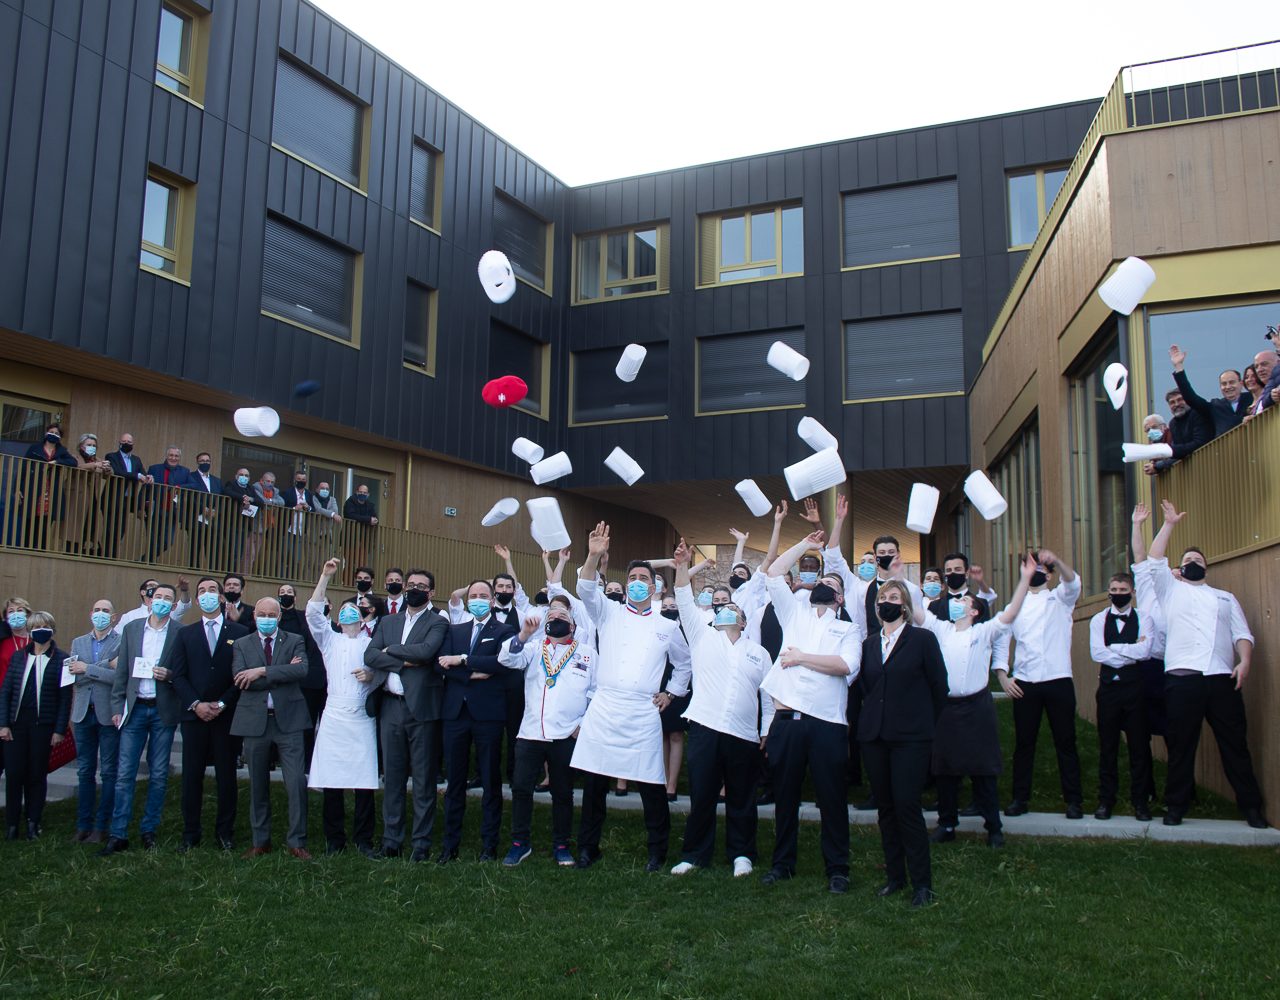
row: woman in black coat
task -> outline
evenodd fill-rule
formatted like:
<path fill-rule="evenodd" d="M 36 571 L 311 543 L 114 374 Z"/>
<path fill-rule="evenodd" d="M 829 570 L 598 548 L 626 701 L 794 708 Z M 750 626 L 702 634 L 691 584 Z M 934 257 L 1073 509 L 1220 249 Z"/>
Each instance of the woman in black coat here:
<path fill-rule="evenodd" d="M 17 483 L 19 544 L 24 547 L 52 551 L 61 549 L 61 531 L 66 507 L 65 490 L 69 481 L 66 469 L 75 469 L 79 464 L 62 444 L 62 426 L 55 422 L 47 427 L 43 442 L 31 445 L 23 457 L 29 461 L 22 464 Z"/>
<path fill-rule="evenodd" d="M 0 688 L 0 740 L 5 741 L 7 839 L 16 840 L 19 836 L 19 822 L 25 798 L 27 840 L 37 840 L 47 792 L 47 777 L 51 747 L 64 739 L 71 710 L 73 687 L 61 685 L 65 653 L 54 644 L 55 620 L 48 612 L 35 612 L 29 617 L 30 645 L 15 652 Z"/>
<path fill-rule="evenodd" d="M 911 905 L 918 907 L 933 902 L 929 842 L 920 800 L 928 776 L 935 722 L 946 703 L 948 689 L 945 663 L 935 635 L 910 623 L 914 613 L 908 588 L 894 579 L 881 586 L 876 597 L 879 629 L 870 632 L 864 642 L 858 685 L 863 698 L 857 732 L 863 763 L 878 805 L 878 817 L 886 865 L 887 880 L 877 893 L 886 897 L 904 888 L 909 871 L 914 892 Z"/>

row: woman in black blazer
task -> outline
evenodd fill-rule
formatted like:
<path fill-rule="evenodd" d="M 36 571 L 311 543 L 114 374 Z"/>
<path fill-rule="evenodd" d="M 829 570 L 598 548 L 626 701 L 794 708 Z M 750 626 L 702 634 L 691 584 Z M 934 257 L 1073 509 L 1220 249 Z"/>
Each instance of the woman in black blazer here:
<path fill-rule="evenodd" d="M 25 797 L 28 840 L 37 840 L 46 797 L 48 768 L 51 747 L 62 741 L 71 711 L 73 687 L 61 685 L 65 653 L 54 644 L 55 620 L 48 612 L 36 612 L 29 616 L 30 645 L 15 652 L 0 688 L 0 740 L 5 740 L 7 840 L 18 840 L 19 821 Z"/>
<path fill-rule="evenodd" d="M 892 579 L 880 587 L 876 600 L 880 628 L 870 632 L 864 642 L 858 685 L 863 696 L 857 734 L 866 771 L 878 805 L 878 816 L 888 880 L 877 892 L 884 897 L 903 889 L 909 871 L 914 891 L 912 906 L 921 907 L 933 901 L 928 835 L 921 807 L 921 796 L 927 780 L 936 718 L 946 703 L 948 689 L 945 665 L 936 637 L 928 630 L 910 625 L 913 613 L 911 596 L 903 583 Z"/>

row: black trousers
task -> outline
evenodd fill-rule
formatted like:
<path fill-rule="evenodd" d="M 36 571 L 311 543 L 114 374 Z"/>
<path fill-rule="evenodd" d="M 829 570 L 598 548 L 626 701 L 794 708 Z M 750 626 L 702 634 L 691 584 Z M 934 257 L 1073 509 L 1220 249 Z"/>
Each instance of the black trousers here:
<path fill-rule="evenodd" d="M 1135 666 L 1120 672 L 1121 680 L 1112 680 L 1118 671 L 1103 666 L 1096 696 L 1099 749 L 1099 803 L 1112 807 L 1117 800 L 1119 791 L 1118 756 L 1121 732 L 1126 735 L 1130 769 L 1130 798 L 1135 807 L 1145 805 L 1151 786 L 1152 759 L 1147 721 L 1147 711 L 1144 682 L 1141 672 Z"/>
<path fill-rule="evenodd" d="M 928 836 L 921 806 L 921 797 L 929 771 L 932 751 L 931 743 L 926 741 L 876 741 L 862 742 L 863 761 L 878 805 L 878 819 L 888 881 L 905 882 L 908 872 L 914 889 L 931 887 L 931 865 Z"/>
<path fill-rule="evenodd" d="M 848 748 L 847 781 L 850 786 L 860 786 L 863 782 L 863 771 L 860 746 L 856 736 L 861 706 L 863 698 L 859 685 L 855 684 L 849 690 L 846 716 L 848 724 Z"/>
<path fill-rule="evenodd" d="M 1247 723 L 1243 699 L 1230 675 L 1205 676 L 1200 674 L 1166 675 L 1166 691 L 1168 763 L 1165 803 L 1168 811 L 1181 815 L 1189 808 L 1194 791 L 1195 759 L 1204 720 L 1209 722 L 1217 743 L 1224 772 L 1235 793 L 1240 809 L 1261 808 L 1262 798 L 1247 745 L 1246 731 Z"/>
<path fill-rule="evenodd" d="M 339 849 L 346 847 L 344 790 L 325 788 L 322 797 L 322 811 L 325 840 L 328 847 Z M 370 789 L 355 789 L 354 793 L 354 810 L 353 837 L 356 844 L 363 847 L 372 847 L 375 825 L 374 791 Z"/>
<path fill-rule="evenodd" d="M 54 730 L 52 725 L 24 723 L 21 718 L 11 726 L 12 740 L 5 745 L 6 789 L 6 818 L 8 827 L 18 827 L 25 803 L 27 822 L 40 825 L 47 795 L 47 774 Z M 35 712 L 30 712 L 30 718 L 35 719 Z"/>
<path fill-rule="evenodd" d="M 466 802 L 467 773 L 471 747 L 474 742 L 483 792 L 482 800 L 481 839 L 482 850 L 496 852 L 502 814 L 501 743 L 506 722 L 473 719 L 464 703 L 459 718 L 443 722 L 447 761 L 447 788 L 445 794 L 445 834 L 442 847 L 445 853 L 455 852 L 460 846 Z"/>
<path fill-rule="evenodd" d="M 1042 714 L 1047 716 L 1056 752 L 1063 800 L 1069 804 L 1081 804 L 1083 800 L 1080 764 L 1077 750 L 1075 725 L 1076 703 L 1074 683 L 1069 677 L 1039 683 L 1018 681 L 1024 696 L 1013 700 L 1015 732 L 1012 785 L 1013 799 L 1022 802 L 1030 801 L 1034 761 Z"/>
<path fill-rule="evenodd" d="M 997 832 L 1002 829 L 998 800 L 997 778 L 993 776 L 972 776 L 973 804 L 984 818 L 986 831 Z M 953 829 L 959 825 L 958 809 L 960 788 L 963 780 L 961 776 L 939 775 L 936 779 L 938 799 L 938 826 Z"/>
<path fill-rule="evenodd" d="M 542 781 L 544 763 L 548 768 L 552 801 L 552 837 L 555 847 L 568 846 L 571 837 L 573 805 L 573 778 L 570 764 L 575 743 L 571 736 L 551 741 L 517 739 L 515 745 L 515 770 L 511 784 L 512 796 L 511 838 L 513 843 L 526 844 L 530 841 L 534 788 Z"/>
<path fill-rule="evenodd" d="M 578 843 L 580 850 L 595 856 L 599 854 L 599 846 L 605 818 L 607 796 L 612 778 L 590 772 L 583 772 L 584 776 L 582 805 Z M 630 781 L 627 786 L 636 788 L 640 794 L 647 833 L 649 854 L 665 860 L 668 850 L 670 831 L 670 811 L 665 784 L 641 783 Z"/>
<path fill-rule="evenodd" d="M 827 875 L 848 875 L 849 829 L 846 770 L 848 747 L 847 727 L 790 711 L 778 711 L 770 727 L 766 748 L 772 769 L 774 785 L 776 837 L 772 863 L 774 869 L 794 874 L 796 866 L 801 791 L 806 771 L 811 776 L 821 819 L 821 847 Z"/>
<path fill-rule="evenodd" d="M 237 811 L 237 794 L 236 756 L 230 731 L 233 711 L 225 711 L 214 722 L 186 721 L 181 722 L 182 748 L 181 805 L 184 827 L 183 842 L 198 843 L 202 836 L 202 806 L 205 772 L 209 765 L 214 766 L 217 803 L 215 819 L 215 834 L 221 841 L 233 838 Z"/>
<path fill-rule="evenodd" d="M 513 782 L 515 772 L 518 734 L 523 718 L 525 705 L 524 684 L 524 673 L 517 671 L 509 671 L 510 677 L 504 692 L 506 704 L 504 775 L 507 783 Z"/>
<path fill-rule="evenodd" d="M 683 839 L 682 859 L 700 867 L 708 867 L 712 861 L 716 831 L 718 795 L 721 787 L 725 790 L 726 820 L 726 857 L 731 860 L 741 856 L 756 861 L 758 817 L 755 796 L 762 755 L 757 741 L 741 739 L 691 721 L 687 739 L 686 758 L 689 773 L 690 809 Z"/>

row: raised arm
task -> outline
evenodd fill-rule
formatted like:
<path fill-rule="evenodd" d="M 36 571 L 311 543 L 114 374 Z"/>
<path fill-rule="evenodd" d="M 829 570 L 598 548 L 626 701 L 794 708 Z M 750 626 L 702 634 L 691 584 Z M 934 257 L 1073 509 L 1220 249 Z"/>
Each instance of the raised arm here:
<path fill-rule="evenodd" d="M 762 566 L 766 567 L 772 564 L 777 557 L 780 538 L 781 525 L 788 515 L 788 504 L 784 498 L 775 510 L 773 526 L 769 546 Z"/>
<path fill-rule="evenodd" d="M 822 549 L 825 541 L 825 535 L 819 528 L 791 547 L 769 564 L 766 570 L 766 575 L 771 578 L 782 577 L 799 558 L 805 552 L 813 548 Z"/>
<path fill-rule="evenodd" d="M 610 542 L 609 526 L 601 520 L 590 534 L 588 540 L 588 554 L 579 572 L 577 587 L 578 596 L 586 608 L 591 620 L 599 626 L 604 622 L 607 603 L 603 597 L 598 579 L 599 569 L 602 557 L 606 555 Z"/>
<path fill-rule="evenodd" d="M 709 632 L 693 597 L 689 569 L 690 552 L 683 536 L 674 552 L 673 560 L 675 565 L 674 595 L 676 599 L 681 624 L 690 640 L 690 646 Z"/>
<path fill-rule="evenodd" d="M 813 497 L 806 497 L 803 502 L 803 508 L 799 515 L 810 524 L 815 532 L 824 530 L 821 518 L 821 513 L 818 505 L 816 501 Z"/>
<path fill-rule="evenodd" d="M 511 559 L 511 555 L 509 547 L 495 543 L 494 548 L 495 553 L 504 561 L 506 571 L 513 579 L 515 588 L 520 590 L 520 582 Z"/>
<path fill-rule="evenodd" d="M 1142 526 L 1148 519 L 1150 515 L 1150 509 L 1143 503 L 1139 502 L 1135 505 L 1131 517 L 1132 522 L 1131 539 L 1132 560 L 1135 565 L 1146 561 L 1148 555 Z"/>
<path fill-rule="evenodd" d="M 730 535 L 736 539 L 736 545 L 731 566 L 742 562 L 746 543 L 749 537 L 749 533 L 743 533 L 734 528 L 730 527 L 729 530 Z"/>
<path fill-rule="evenodd" d="M 848 513 L 848 502 L 847 497 L 843 494 L 837 495 L 836 506 L 836 514 L 830 541 L 837 547 L 838 547 L 843 536 L 843 529 Z"/>
<path fill-rule="evenodd" d="M 1161 507 L 1164 520 L 1159 530 L 1153 539 L 1149 552 L 1149 559 L 1162 559 L 1166 557 L 1167 548 L 1175 526 L 1187 516 L 1186 512 L 1179 513 L 1171 502 L 1167 500 L 1161 500 Z"/>
<path fill-rule="evenodd" d="M 1010 602 L 998 616 L 999 621 L 1006 625 L 1011 625 L 1019 613 L 1029 589 L 1031 577 L 1036 569 L 1036 561 L 1028 554 L 1022 558 L 1021 565 L 1020 579 Z"/>

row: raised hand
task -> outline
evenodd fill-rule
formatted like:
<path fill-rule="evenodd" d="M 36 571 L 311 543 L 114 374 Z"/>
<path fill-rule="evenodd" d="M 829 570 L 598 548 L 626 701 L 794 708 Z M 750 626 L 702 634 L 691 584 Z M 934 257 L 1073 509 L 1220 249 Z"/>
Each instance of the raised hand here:
<path fill-rule="evenodd" d="M 776 509 L 774 515 L 775 523 L 781 523 L 788 515 L 788 505 L 784 498 L 780 503 Z"/>
<path fill-rule="evenodd" d="M 1186 358 L 1186 352 L 1176 344 L 1171 344 L 1168 353 L 1175 372 L 1179 372 L 1183 370 Z"/>
<path fill-rule="evenodd" d="M 524 618 L 522 622 L 522 626 L 518 637 L 521 642 L 525 642 L 542 626 L 542 622 L 541 618 L 535 615 L 531 615 Z"/>
<path fill-rule="evenodd" d="M 591 555 L 600 555 L 607 552 L 610 544 L 610 530 L 608 525 L 601 520 L 589 535 L 588 544 L 588 550 Z"/>
<path fill-rule="evenodd" d="M 493 547 L 496 554 L 505 561 L 510 559 L 510 551 L 509 547 L 499 544 L 495 544 Z"/>
<path fill-rule="evenodd" d="M 1029 581 L 1036 571 L 1037 563 L 1033 553 L 1029 552 L 1021 559 L 1020 573 L 1023 579 Z"/>
<path fill-rule="evenodd" d="M 1161 506 L 1162 512 L 1165 523 L 1174 524 L 1178 523 L 1187 516 L 1187 512 L 1183 512 L 1179 513 L 1173 503 L 1168 500 L 1161 500 Z"/>
<path fill-rule="evenodd" d="M 324 564 L 322 571 L 322 576 L 326 578 L 331 578 L 339 572 L 340 564 L 338 558 L 329 558 Z"/>
<path fill-rule="evenodd" d="M 682 536 L 678 544 L 673 553 L 673 562 L 678 567 L 683 566 L 687 566 L 691 557 L 691 551 Z"/>
<path fill-rule="evenodd" d="M 734 528 L 731 527 L 728 529 L 731 536 L 737 541 L 745 543 L 749 537 L 749 533 L 743 533 Z"/>
<path fill-rule="evenodd" d="M 571 550 L 568 546 L 559 550 L 558 559 L 561 564 L 567 563 L 571 557 Z"/>
<path fill-rule="evenodd" d="M 1134 507 L 1131 518 L 1133 524 L 1137 525 L 1146 522 L 1150 516 L 1150 510 L 1145 503 L 1139 502 Z"/>
<path fill-rule="evenodd" d="M 1058 561 L 1056 555 L 1050 550 L 1042 548 L 1036 553 L 1040 565 L 1044 566 L 1049 571 Z"/>
<path fill-rule="evenodd" d="M 806 497 L 803 502 L 803 510 L 799 515 L 806 521 L 817 526 L 821 526 L 821 517 L 817 502 L 811 497 Z"/>
<path fill-rule="evenodd" d="M 837 520 L 843 520 L 847 518 L 848 512 L 848 498 L 843 494 L 837 495 L 836 506 L 836 516 Z"/>
<path fill-rule="evenodd" d="M 807 544 L 814 548 L 821 549 L 825 546 L 825 532 L 820 529 L 812 532 L 807 536 L 805 540 Z"/>

